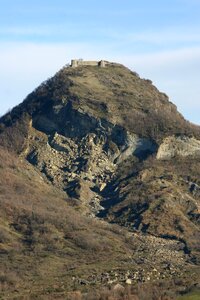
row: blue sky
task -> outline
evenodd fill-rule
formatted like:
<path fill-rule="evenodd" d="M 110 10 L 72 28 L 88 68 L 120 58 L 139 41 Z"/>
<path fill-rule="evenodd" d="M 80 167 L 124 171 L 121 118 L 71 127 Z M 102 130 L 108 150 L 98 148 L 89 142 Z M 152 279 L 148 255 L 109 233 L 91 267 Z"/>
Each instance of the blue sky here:
<path fill-rule="evenodd" d="M 65 0 L 0 0 L 0 80 L 1 84 L 0 95 L 0 114 L 4 113 L 10 108 L 19 103 L 38 85 L 52 75 L 73 58 L 94 59 L 105 59 L 122 63 L 138 73 L 142 77 L 151 79 L 158 88 L 169 95 L 171 101 L 175 103 L 184 116 L 192 122 L 200 124 L 200 86 L 199 82 L 200 74 L 200 0 L 167 0 L 163 1 L 157 0 L 103 0 L 99 1 L 93 0 L 77 0 L 71 1 Z"/>

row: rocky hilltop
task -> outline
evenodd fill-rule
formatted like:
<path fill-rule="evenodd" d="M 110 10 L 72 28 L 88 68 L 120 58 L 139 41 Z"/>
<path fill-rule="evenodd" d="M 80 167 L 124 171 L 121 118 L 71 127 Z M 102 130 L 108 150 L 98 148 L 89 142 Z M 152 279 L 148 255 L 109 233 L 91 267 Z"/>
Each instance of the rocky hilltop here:
<path fill-rule="evenodd" d="M 136 282 L 154 279 L 179 277 L 188 280 L 187 272 L 197 274 L 200 261 L 199 248 L 200 233 L 199 224 L 200 184 L 200 128 L 187 122 L 165 95 L 158 91 L 150 80 L 141 79 L 138 74 L 119 64 L 107 62 L 105 67 L 81 65 L 75 68 L 66 66 L 52 78 L 43 83 L 19 105 L 0 119 L 0 146 L 14 153 L 34 169 L 49 186 L 55 189 L 67 199 L 66 203 L 85 217 L 94 218 L 95 222 L 117 223 L 131 236 L 135 236 L 135 248 L 134 268 L 143 265 L 142 275 L 136 275 L 130 270 L 122 276 Z M 144 266 L 148 262 L 155 267 L 154 275 L 145 275 L 147 271 Z M 142 274 L 139 267 L 137 274 Z"/>

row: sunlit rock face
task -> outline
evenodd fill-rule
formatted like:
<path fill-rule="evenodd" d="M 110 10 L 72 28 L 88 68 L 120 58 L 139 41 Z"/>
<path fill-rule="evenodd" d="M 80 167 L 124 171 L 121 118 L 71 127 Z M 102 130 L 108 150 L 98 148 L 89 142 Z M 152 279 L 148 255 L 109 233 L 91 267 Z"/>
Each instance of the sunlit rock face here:
<path fill-rule="evenodd" d="M 170 136 L 166 138 L 165 138 L 161 144 L 158 150 L 157 157 L 157 159 L 163 160 L 167 160 L 176 157 L 185 157 L 189 156 L 200 157 L 200 140 L 198 140 L 192 137 L 192 138 L 185 136 L 176 137 L 174 136 Z"/>

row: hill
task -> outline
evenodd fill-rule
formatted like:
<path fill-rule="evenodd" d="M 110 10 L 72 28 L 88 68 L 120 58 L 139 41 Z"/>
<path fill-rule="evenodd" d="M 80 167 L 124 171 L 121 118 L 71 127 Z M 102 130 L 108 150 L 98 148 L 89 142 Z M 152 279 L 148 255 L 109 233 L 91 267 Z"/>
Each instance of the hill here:
<path fill-rule="evenodd" d="M 3 294 L 6 300 L 11 290 L 16 296 L 29 294 L 40 295 L 67 296 L 68 292 L 75 289 L 89 290 L 125 282 L 129 279 L 135 288 L 141 283 L 155 285 L 161 294 L 164 287 L 171 285 L 173 291 L 177 291 L 179 285 L 185 288 L 198 283 L 200 257 L 199 248 L 200 236 L 199 221 L 200 185 L 199 179 L 200 153 L 200 128 L 187 122 L 165 94 L 159 92 L 150 80 L 141 79 L 138 74 L 119 64 L 107 62 L 105 67 L 91 66 L 65 67 L 52 78 L 43 83 L 25 99 L 22 103 L 0 119 L 1 171 L 1 249 L 3 256 L 2 280 Z M 17 276 L 20 280 L 15 282 Z"/>

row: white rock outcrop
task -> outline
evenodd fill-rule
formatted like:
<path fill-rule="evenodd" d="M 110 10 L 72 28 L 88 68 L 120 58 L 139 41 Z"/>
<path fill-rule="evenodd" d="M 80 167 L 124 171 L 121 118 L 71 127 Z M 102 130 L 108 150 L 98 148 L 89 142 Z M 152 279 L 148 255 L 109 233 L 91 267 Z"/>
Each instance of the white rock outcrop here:
<path fill-rule="evenodd" d="M 159 148 L 157 154 L 157 159 L 163 160 L 167 160 L 172 158 L 175 157 L 183 157 L 192 156 L 197 157 L 195 156 L 200 156 L 200 140 L 198 140 L 192 137 L 192 138 L 185 136 L 176 137 L 174 136 L 170 136 L 166 138 L 165 138 Z"/>

